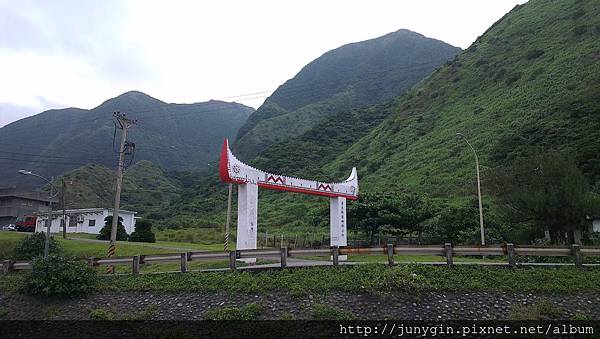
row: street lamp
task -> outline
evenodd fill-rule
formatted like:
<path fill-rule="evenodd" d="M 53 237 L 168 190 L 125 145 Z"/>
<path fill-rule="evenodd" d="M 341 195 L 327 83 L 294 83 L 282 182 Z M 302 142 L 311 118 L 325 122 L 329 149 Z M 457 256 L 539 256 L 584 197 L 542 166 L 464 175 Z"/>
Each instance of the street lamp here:
<path fill-rule="evenodd" d="M 483 217 L 482 200 L 480 184 L 480 176 L 479 163 L 477 154 L 475 150 L 466 137 L 461 133 L 456 133 L 457 137 L 464 140 L 471 149 L 475 157 L 476 166 L 477 184 L 477 188 L 479 208 L 480 223 L 481 241 L 481 245 L 483 246 L 485 245 L 485 241 L 484 224 Z"/>
<path fill-rule="evenodd" d="M 55 196 L 54 191 L 59 192 L 55 188 L 51 180 L 30 171 L 23 170 L 19 170 L 18 173 L 24 175 L 29 175 L 37 177 L 47 182 L 50 186 L 49 200 L 49 204 L 50 210 L 49 215 L 45 222 L 46 224 L 46 232 L 44 250 L 44 257 L 47 257 L 49 254 L 50 230 L 51 226 L 52 210 L 52 200 Z"/>

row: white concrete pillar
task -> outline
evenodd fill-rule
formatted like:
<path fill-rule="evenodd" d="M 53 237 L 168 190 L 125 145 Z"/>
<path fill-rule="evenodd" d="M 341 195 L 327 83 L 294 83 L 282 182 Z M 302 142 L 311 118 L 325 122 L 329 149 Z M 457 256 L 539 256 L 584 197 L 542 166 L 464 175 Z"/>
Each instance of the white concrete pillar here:
<path fill-rule="evenodd" d="M 346 204 L 346 198 L 340 197 L 331 197 L 330 200 L 330 245 L 342 247 L 343 246 L 347 246 L 347 227 Z"/>
<path fill-rule="evenodd" d="M 244 184 L 238 185 L 238 212 L 236 249 L 257 249 L 257 220 L 258 198 L 258 185 L 254 183 L 248 183 Z"/>

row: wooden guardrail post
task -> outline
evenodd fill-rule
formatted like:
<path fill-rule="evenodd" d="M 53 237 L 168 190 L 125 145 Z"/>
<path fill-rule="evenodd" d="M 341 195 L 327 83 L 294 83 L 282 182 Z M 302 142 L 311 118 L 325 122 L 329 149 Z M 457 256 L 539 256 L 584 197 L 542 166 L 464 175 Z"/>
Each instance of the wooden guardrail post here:
<path fill-rule="evenodd" d="M 387 250 L 388 264 L 390 267 L 394 266 L 394 245 L 392 244 L 387 244 Z"/>
<path fill-rule="evenodd" d="M 506 246 L 508 263 L 510 267 L 514 267 L 516 264 L 514 248 L 514 244 L 510 243 L 507 243 Z"/>
<path fill-rule="evenodd" d="M 281 247 L 280 250 L 280 264 L 281 268 L 286 268 L 287 266 L 287 257 L 288 251 L 287 247 Z"/>
<path fill-rule="evenodd" d="M 132 275 L 136 276 L 139 275 L 140 271 L 140 256 L 138 255 L 134 255 L 132 261 L 133 259 L 132 268 Z"/>
<path fill-rule="evenodd" d="M 582 261 L 581 246 L 578 244 L 573 244 L 572 247 L 572 255 L 574 256 L 575 266 L 580 267 L 582 267 L 583 259 Z"/>
<path fill-rule="evenodd" d="M 333 266 L 338 266 L 339 264 L 339 246 L 333 246 L 332 248 L 332 252 Z"/>
<path fill-rule="evenodd" d="M 237 255 L 236 251 L 230 251 L 229 256 L 229 267 L 231 270 L 235 270 L 236 269 L 236 265 Z"/>
<path fill-rule="evenodd" d="M 184 273 L 188 272 L 188 253 L 181 253 L 180 264 L 180 270 L 183 274 Z"/>
<path fill-rule="evenodd" d="M 453 263 L 453 255 L 452 244 L 450 243 L 445 243 L 444 247 L 447 264 L 448 267 L 452 267 Z"/>
<path fill-rule="evenodd" d="M 89 265 L 92 267 L 96 266 L 95 265 L 95 258 L 93 257 L 89 257 L 87 260 Z"/>

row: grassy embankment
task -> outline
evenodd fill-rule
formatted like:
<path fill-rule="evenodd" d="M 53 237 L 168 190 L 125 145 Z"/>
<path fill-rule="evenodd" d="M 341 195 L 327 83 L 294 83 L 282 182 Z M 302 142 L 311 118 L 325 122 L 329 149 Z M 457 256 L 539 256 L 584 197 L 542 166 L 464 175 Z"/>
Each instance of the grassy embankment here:
<path fill-rule="evenodd" d="M 492 291 L 558 293 L 570 293 L 580 291 L 600 291 L 600 269 L 578 269 L 573 267 L 553 268 L 522 268 L 457 266 L 453 268 L 412 265 L 402 265 L 391 268 L 384 265 L 373 264 L 350 267 L 318 267 L 255 272 L 239 271 L 161 274 L 152 274 L 135 277 L 129 275 L 100 277 L 96 290 L 117 292 L 132 291 L 152 291 L 158 293 L 192 292 L 199 293 L 257 293 L 271 291 L 284 291 L 298 296 L 316 293 L 327 293 L 333 291 L 343 291 L 351 293 L 368 293 L 376 295 L 388 293 L 407 293 L 413 295 L 424 292 L 437 291 Z M 25 275 L 20 272 L 0 277 L 0 290 L 4 293 L 14 293 Z"/>

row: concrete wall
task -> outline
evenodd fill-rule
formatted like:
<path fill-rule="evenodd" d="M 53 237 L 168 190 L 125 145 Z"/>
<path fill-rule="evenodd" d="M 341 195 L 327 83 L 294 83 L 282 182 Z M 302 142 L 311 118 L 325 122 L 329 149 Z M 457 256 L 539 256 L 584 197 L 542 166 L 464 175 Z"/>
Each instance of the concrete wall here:
<path fill-rule="evenodd" d="M 104 220 L 107 216 L 112 215 L 112 211 L 105 209 L 97 211 L 80 213 L 67 215 L 67 233 L 81 233 L 98 234 L 104 225 Z M 123 220 L 123 224 L 126 230 L 127 234 L 131 234 L 135 228 L 135 214 L 128 212 L 120 212 L 119 215 Z M 62 216 L 54 216 L 51 226 L 51 233 L 57 233 L 62 232 L 62 225 L 61 227 Z M 36 232 L 44 231 L 46 217 L 42 217 L 37 219 Z M 78 223 L 78 214 L 79 216 L 79 221 L 83 221 Z M 90 225 L 90 221 L 92 221 L 93 226 Z"/>
<path fill-rule="evenodd" d="M 29 215 L 35 212 L 39 212 L 48 211 L 49 207 L 47 202 L 35 200 L 30 199 L 21 197 L 0 197 L 0 217 L 4 218 L 9 219 L 14 223 L 15 219 L 20 216 Z"/>

